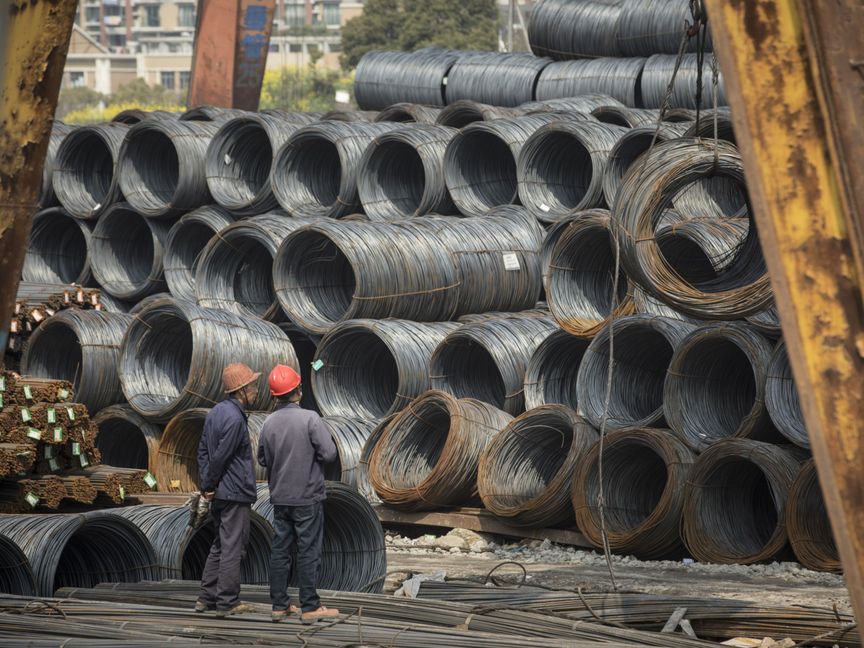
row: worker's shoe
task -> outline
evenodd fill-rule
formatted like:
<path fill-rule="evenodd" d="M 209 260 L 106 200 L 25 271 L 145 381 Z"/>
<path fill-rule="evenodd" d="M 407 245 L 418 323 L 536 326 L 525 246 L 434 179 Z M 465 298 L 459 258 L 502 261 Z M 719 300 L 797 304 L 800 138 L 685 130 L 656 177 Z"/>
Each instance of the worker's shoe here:
<path fill-rule="evenodd" d="M 223 618 L 228 616 L 254 612 L 255 608 L 251 605 L 240 602 L 230 608 L 220 609 L 216 609 L 216 617 Z"/>
<path fill-rule="evenodd" d="M 311 624 L 317 621 L 332 619 L 338 617 L 339 613 L 339 609 L 331 609 L 321 605 L 318 609 L 311 611 L 302 613 L 301 618 L 302 623 L 307 624 Z"/>
<path fill-rule="evenodd" d="M 274 609 L 271 613 L 271 619 L 274 623 L 278 623 L 288 618 L 291 614 L 296 614 L 300 611 L 298 607 L 294 605 L 290 605 L 287 610 L 278 610 Z"/>
<path fill-rule="evenodd" d="M 198 599 L 196 601 L 194 609 L 195 613 L 203 613 L 209 611 L 213 611 L 217 609 L 215 604 L 210 604 Z"/>

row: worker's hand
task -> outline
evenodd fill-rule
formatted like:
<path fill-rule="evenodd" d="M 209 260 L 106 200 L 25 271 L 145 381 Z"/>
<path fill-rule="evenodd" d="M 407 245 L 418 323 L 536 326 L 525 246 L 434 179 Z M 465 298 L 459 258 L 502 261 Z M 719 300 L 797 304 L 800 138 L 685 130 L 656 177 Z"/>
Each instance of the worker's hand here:
<path fill-rule="evenodd" d="M 212 492 L 207 492 L 203 493 L 203 497 L 208 501 L 212 501 L 215 495 L 215 491 L 210 491 Z"/>

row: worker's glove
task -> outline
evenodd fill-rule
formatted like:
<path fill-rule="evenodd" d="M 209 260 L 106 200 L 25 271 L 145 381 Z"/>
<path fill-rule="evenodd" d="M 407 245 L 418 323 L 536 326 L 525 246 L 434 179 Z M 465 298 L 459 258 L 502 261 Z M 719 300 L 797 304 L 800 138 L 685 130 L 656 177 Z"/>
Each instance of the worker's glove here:
<path fill-rule="evenodd" d="M 209 514 L 210 506 L 210 501 L 204 497 L 199 491 L 195 491 L 186 502 L 186 506 L 189 510 L 189 520 L 188 524 L 191 528 L 196 529 L 200 527 L 204 522 Z"/>

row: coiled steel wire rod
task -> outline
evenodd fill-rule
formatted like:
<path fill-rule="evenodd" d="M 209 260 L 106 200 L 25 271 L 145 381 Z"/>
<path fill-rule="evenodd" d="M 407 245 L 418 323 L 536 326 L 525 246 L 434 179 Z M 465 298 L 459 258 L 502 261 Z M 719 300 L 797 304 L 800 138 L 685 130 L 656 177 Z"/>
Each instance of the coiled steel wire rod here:
<path fill-rule="evenodd" d="M 601 445 L 597 443 L 586 453 L 576 467 L 572 483 L 572 503 L 578 527 L 594 546 L 603 549 L 602 523 L 605 523 L 610 549 L 616 553 L 631 554 L 643 559 L 677 558 L 681 556 L 683 547 L 680 537 L 680 525 L 689 473 L 696 456 L 671 431 L 643 428 L 610 431 L 603 443 L 603 519 L 601 523 L 599 469 Z"/>
<path fill-rule="evenodd" d="M 525 406 L 528 411 L 546 404 L 560 404 L 577 411 L 578 403 L 576 386 L 579 367 L 585 352 L 590 344 L 590 340 L 574 336 L 565 331 L 561 330 L 552 333 L 539 345 L 530 358 L 526 369 L 524 387 Z"/>
<path fill-rule="evenodd" d="M 98 435 L 95 440 L 95 446 L 101 454 L 101 461 L 107 465 L 147 470 L 152 473 L 156 472 L 161 427 L 148 422 L 127 404 L 119 404 L 102 408 L 92 419 L 99 429 Z"/>
<path fill-rule="evenodd" d="M 144 505 L 114 509 L 111 513 L 124 518 L 140 530 L 152 546 L 155 554 L 154 566 L 163 578 L 200 581 L 211 545 L 215 536 L 215 530 L 210 517 L 202 526 L 193 529 L 189 524 L 189 509 L 184 507 Z M 270 549 L 273 532 L 269 522 L 253 510 L 250 520 L 249 536 L 240 565 L 240 581 L 244 584 L 267 584 L 269 580 Z"/>
<path fill-rule="evenodd" d="M 471 123 L 479 121 L 490 121 L 496 119 L 519 117 L 524 113 L 521 108 L 493 106 L 469 100 L 457 100 L 440 110 L 437 117 L 436 123 L 440 125 L 460 129 Z"/>
<path fill-rule="evenodd" d="M 331 121 L 307 126 L 296 131 L 278 151 L 274 160 L 271 175 L 271 184 L 274 195 L 281 206 L 292 215 L 316 218 L 330 217 L 335 218 L 358 211 L 360 207 L 357 184 L 360 161 L 366 148 L 376 137 L 395 129 L 403 129 L 408 127 L 398 123 L 335 122 Z"/>
<path fill-rule="evenodd" d="M 542 260 L 544 288 L 546 287 L 550 271 L 550 265 L 553 251 L 555 246 L 569 225 L 573 222 L 580 219 L 585 214 L 609 217 L 609 211 L 606 209 L 593 209 L 582 211 L 574 211 L 561 218 L 553 223 L 545 225 L 546 230 L 544 236 L 541 254 Z"/>
<path fill-rule="evenodd" d="M 57 199 L 70 215 L 80 218 L 97 219 L 110 205 L 123 199 L 119 184 L 121 169 L 121 147 L 130 128 L 123 124 L 106 123 L 76 128 L 68 134 L 57 149 L 52 176 L 52 185 Z"/>
<path fill-rule="evenodd" d="M 717 137 L 733 144 L 737 144 L 734 132 L 730 108 L 721 106 L 715 109 L 711 108 L 707 109 L 700 112 L 700 121 L 692 121 L 684 135 L 686 137 L 698 137 L 706 139 L 714 139 L 715 135 L 715 118 L 717 123 Z"/>
<path fill-rule="evenodd" d="M 711 216 L 700 218 L 689 218 L 680 216 L 677 212 L 668 211 L 663 221 L 656 230 L 655 239 L 666 263 L 676 271 L 681 278 L 693 284 L 704 283 L 715 279 L 725 271 L 734 261 L 741 246 L 746 240 L 750 227 L 749 219 L 743 218 L 718 218 Z"/>
<path fill-rule="evenodd" d="M 610 96 L 631 108 L 642 107 L 640 80 L 646 62 L 645 58 L 600 58 L 598 59 L 584 59 L 551 63 L 542 70 L 537 81 L 535 96 L 537 101 L 541 102 L 552 99 L 558 99 L 594 93 L 602 93 Z"/>
<path fill-rule="evenodd" d="M 665 260 L 655 235 L 671 201 L 680 191 L 707 176 L 724 176 L 743 189 L 744 179 L 741 158 L 734 146 L 722 141 L 717 143 L 683 139 L 659 143 L 627 174 L 616 196 L 612 211 L 612 230 L 619 240 L 622 265 L 628 276 L 654 296 L 681 312 L 703 319 L 732 319 L 750 315 L 764 309 L 771 301 L 771 291 L 766 268 L 754 227 L 750 226 L 747 235 L 738 247 L 733 259 L 716 278 L 694 285 L 687 281 Z"/>
<path fill-rule="evenodd" d="M 201 254 L 213 236 L 235 221 L 234 216 L 222 207 L 215 205 L 208 205 L 183 215 L 171 228 L 166 239 L 163 263 L 165 280 L 171 293 L 175 298 L 196 301 L 195 277 Z"/>
<path fill-rule="evenodd" d="M 92 222 L 73 218 L 61 208 L 49 208 L 38 212 L 33 218 L 26 254 L 22 271 L 22 280 L 43 283 L 60 283 L 86 285 L 92 282 L 89 255 L 89 245 L 92 229 Z"/>
<path fill-rule="evenodd" d="M 163 257 L 171 223 L 147 218 L 137 212 L 128 203 L 115 203 L 100 218 L 90 238 L 90 257 L 93 276 L 104 291 L 121 300 L 135 301 L 152 294 L 165 291 L 167 286 L 164 276 Z"/>
<path fill-rule="evenodd" d="M 181 412 L 173 417 L 162 432 L 157 452 L 155 476 L 160 491 L 187 493 L 199 489 L 199 478 L 197 452 L 199 443 L 204 430 L 205 420 L 210 411 L 208 408 L 193 408 Z M 249 411 L 246 416 L 255 476 L 259 482 L 267 479 L 267 471 L 257 463 L 257 448 L 260 435 L 267 412 Z"/>
<path fill-rule="evenodd" d="M 625 107 L 620 101 L 606 94 L 598 93 L 588 93 L 575 97 L 559 98 L 527 103 L 519 107 L 526 115 L 531 115 L 552 112 L 567 113 L 572 112 L 581 113 L 591 120 L 598 121 L 591 114 L 594 110 L 600 107 L 618 106 Z"/>
<path fill-rule="evenodd" d="M 649 56 L 653 54 L 676 54 L 679 50 L 684 31 L 694 20 L 687 0 L 629 0 L 620 3 L 621 10 L 614 28 L 615 37 L 621 56 Z M 695 52 L 698 48 L 698 39 L 690 35 L 686 51 Z M 709 52 L 713 49 L 710 32 L 705 26 L 705 50 Z"/>
<path fill-rule="evenodd" d="M 536 528 L 557 526 L 573 521 L 573 508 L 569 497 L 574 471 L 598 438 L 597 432 L 571 409 L 561 405 L 544 405 L 528 411 L 514 419 L 494 438 L 482 454 L 478 471 L 478 490 L 485 507 L 498 517 L 512 525 Z"/>
<path fill-rule="evenodd" d="M 376 119 L 379 113 L 375 111 L 336 110 L 332 110 L 323 114 L 319 121 L 361 122 L 369 122 L 380 121 Z"/>
<path fill-rule="evenodd" d="M 802 465 L 790 489 L 786 505 L 785 523 L 790 543 L 797 559 L 807 568 L 819 571 L 842 572 L 842 566 L 832 532 L 826 507 L 818 480 L 814 462 L 811 458 Z"/>
<path fill-rule="evenodd" d="M 380 122 L 394 122 L 427 124 L 431 125 L 436 124 L 441 109 L 414 103 L 401 102 L 394 104 L 379 112 L 373 121 Z"/>
<path fill-rule="evenodd" d="M 505 107 L 516 107 L 534 99 L 534 92 L 543 69 L 553 60 L 521 52 L 507 53 L 478 52 L 460 57 L 450 69 L 445 87 L 445 97 L 448 104 L 460 100 L 470 100 Z"/>
<path fill-rule="evenodd" d="M 135 108 L 131 108 L 122 111 L 113 117 L 111 121 L 128 125 L 133 125 L 145 120 L 156 119 L 178 119 L 182 113 L 159 110 L 148 111 Z"/>
<path fill-rule="evenodd" d="M 654 125 L 655 127 L 659 117 L 659 110 L 641 109 L 623 107 L 616 105 L 598 107 L 590 112 L 599 122 L 629 128 L 634 128 Z"/>
<path fill-rule="evenodd" d="M 276 152 L 302 124 L 271 114 L 252 113 L 234 118 L 223 123 L 210 142 L 206 155 L 205 166 L 208 187 L 213 199 L 223 207 L 240 216 L 250 216 L 267 212 L 277 207 L 277 202 L 273 194 L 270 181 L 271 169 Z"/>
<path fill-rule="evenodd" d="M 460 327 L 454 323 L 422 323 L 403 320 L 361 320 L 346 321 L 334 327 L 319 343 L 311 377 L 311 385 L 320 409 L 326 416 L 357 417 L 367 419 L 377 419 L 400 410 L 416 397 L 430 388 L 429 365 L 432 354 L 449 333 Z"/>
<path fill-rule="evenodd" d="M 559 60 L 581 58 L 620 56 L 620 51 L 616 36 L 616 28 L 620 14 L 624 11 L 624 3 L 616 0 L 582 0 L 576 3 L 569 0 L 544 0 L 533 7 L 528 27 L 528 39 L 533 53 L 538 56 L 548 56 Z"/>
<path fill-rule="evenodd" d="M 591 337 L 607 324 L 610 318 L 631 314 L 634 309 L 627 280 L 623 273 L 619 278 L 618 285 L 614 287 L 615 251 L 610 232 L 610 217 L 600 209 L 576 213 L 556 242 L 549 258 L 545 283 L 546 295 L 550 310 L 560 327 L 571 334 L 583 337 Z"/>
<path fill-rule="evenodd" d="M 779 314 L 776 305 L 772 300 L 769 306 L 764 310 L 746 318 L 746 321 L 752 326 L 768 337 L 775 339 L 779 338 L 782 334 L 781 324 Z"/>
<path fill-rule="evenodd" d="M 135 305 L 135 303 L 117 299 L 105 291 L 100 292 L 99 300 L 100 310 L 113 313 L 128 313 Z"/>
<path fill-rule="evenodd" d="M 790 488 L 798 472 L 804 452 L 748 439 L 727 439 L 714 444 L 698 457 L 691 470 L 686 491 L 682 524 L 682 538 L 690 554 L 699 561 L 727 564 L 749 564 L 784 558 L 788 555 L 787 533 L 784 518 Z"/>
<path fill-rule="evenodd" d="M 632 298 L 636 314 L 659 316 L 694 324 L 704 323 L 704 321 L 692 318 L 675 310 L 663 302 L 655 298 L 639 286 L 637 284 L 633 289 Z"/>
<path fill-rule="evenodd" d="M 338 416 L 328 416 L 323 419 L 329 429 L 338 452 L 338 459 L 324 466 L 324 473 L 325 479 L 341 482 L 361 491 L 361 479 L 365 479 L 365 475 L 361 475 L 359 464 L 362 450 L 367 439 L 374 430 L 376 423 L 358 418 L 353 418 Z"/>
<path fill-rule="evenodd" d="M 95 413 L 105 407 L 125 401 L 118 380 L 117 364 L 124 335 L 133 320 L 129 315 L 94 310 L 66 309 L 47 319 L 32 334 L 22 356 L 21 365 L 22 373 L 36 377 L 66 380 L 72 383 L 77 401 L 87 406 L 88 410 Z"/>
<path fill-rule="evenodd" d="M 220 310 L 208 309 L 181 300 L 161 299 L 137 314 L 124 339 L 117 365 L 123 392 L 132 407 L 149 421 L 166 422 L 178 413 L 194 407 L 210 406 L 220 401 L 224 395 L 221 374 L 224 367 L 233 362 L 242 361 L 263 375 L 258 382 L 258 396 L 250 405 L 250 410 L 267 411 L 271 403 L 267 381 L 268 372 L 279 362 L 297 368 L 296 357 L 288 337 L 274 324 Z"/>
<path fill-rule="evenodd" d="M 513 419 L 510 415 L 488 404 L 472 399 L 458 399 L 442 392 L 433 390 L 425 393 L 413 401 L 390 422 L 375 445 L 369 463 L 370 482 L 381 500 L 388 505 L 404 510 L 426 510 L 463 503 L 476 494 L 478 464 L 485 446 Z"/>
<path fill-rule="evenodd" d="M 785 438 L 799 446 L 809 450 L 810 446 L 809 436 L 804 423 L 798 391 L 794 381 L 786 350 L 785 342 L 781 340 L 776 344 L 767 366 L 764 398 L 767 411 L 775 427 Z"/>
<path fill-rule="evenodd" d="M 380 499 L 372 486 L 369 474 L 369 466 L 372 454 L 378 442 L 389 424 L 398 414 L 397 413 L 378 420 L 375 426 L 363 445 L 360 456 L 357 468 L 358 476 L 358 489 L 367 501 L 373 504 L 381 504 Z"/>
<path fill-rule="evenodd" d="M 577 377 L 578 412 L 598 429 L 605 415 L 607 428 L 611 430 L 630 427 L 662 427 L 664 423 L 664 380 L 675 350 L 693 327 L 686 323 L 661 317 L 633 315 L 613 320 L 598 333 L 584 353 Z M 610 327 L 614 327 L 614 366 L 608 412 L 604 408 L 608 376 Z"/>
<path fill-rule="evenodd" d="M 300 403 L 302 408 L 320 412 L 315 395 L 311 387 L 312 365 L 316 355 L 320 337 L 309 333 L 290 322 L 279 322 L 278 326 L 289 339 L 294 349 L 298 362 L 299 367 L 298 371 L 301 376 L 301 383 L 304 387 Z"/>
<path fill-rule="evenodd" d="M 523 412 L 525 408 L 524 389 L 525 375 L 528 362 L 539 345 L 557 329 L 551 318 L 535 317 L 520 317 L 515 313 L 513 317 L 496 318 L 465 325 L 449 333 L 437 347 L 431 357 L 429 370 L 432 388 L 446 392 L 460 398 L 474 398 L 490 404 L 513 415 Z"/>
<path fill-rule="evenodd" d="M 129 308 L 128 314 L 134 316 L 149 307 L 152 302 L 164 299 L 175 299 L 169 292 L 164 292 L 162 293 L 156 293 L 148 296 L 142 299 Z"/>
<path fill-rule="evenodd" d="M 37 596 L 37 587 L 34 575 L 27 557 L 15 542 L 5 536 L 0 535 L 0 592 L 21 596 Z"/>
<path fill-rule="evenodd" d="M 249 112 L 244 110 L 224 108 L 206 105 L 201 105 L 188 109 L 177 118 L 181 121 L 214 122 L 223 122 L 233 118 L 249 114 Z"/>
<path fill-rule="evenodd" d="M 118 173 L 120 186 L 126 199 L 135 210 L 150 218 L 171 218 L 213 201 L 207 184 L 206 157 L 208 147 L 218 128 L 218 124 L 213 122 L 173 120 L 150 120 L 141 122 L 130 129 L 123 143 L 118 164 Z"/>
<path fill-rule="evenodd" d="M 644 63 L 641 78 L 641 88 L 642 108 L 661 108 L 667 99 L 667 88 L 677 61 L 677 56 L 657 54 L 648 58 Z M 685 54 L 674 78 L 673 90 L 668 96 L 668 108 L 697 108 L 696 91 L 698 72 L 697 54 Z M 705 83 L 699 108 L 711 108 L 715 105 L 711 86 L 713 54 L 706 54 L 702 67 L 702 75 Z M 718 78 L 717 104 L 721 106 L 727 105 L 724 77 L 721 71 Z M 713 126 L 711 131 L 713 136 Z"/>
<path fill-rule="evenodd" d="M 443 126 L 419 124 L 406 129 L 393 131 L 380 135 L 370 142 L 361 158 L 357 172 L 357 182 L 358 194 L 364 211 L 369 215 L 371 220 L 384 220 L 418 216 L 430 213 L 445 214 L 458 214 L 445 183 L 443 160 L 446 148 L 458 131 Z"/>
<path fill-rule="evenodd" d="M 521 203 L 542 222 L 554 222 L 573 211 L 606 206 L 603 193 L 603 182 L 610 152 L 620 138 L 628 132 L 626 128 L 589 121 L 562 120 L 549 123 L 537 129 L 523 144 L 517 159 L 518 192 Z"/>
<path fill-rule="evenodd" d="M 364 55 L 359 62 L 355 73 L 354 90 L 355 100 L 360 108 L 366 110 L 382 110 L 395 103 L 409 102 L 433 106 L 444 106 L 445 79 L 452 66 L 465 53 L 437 48 L 426 48 L 412 52 L 390 51 L 372 51 Z"/>
<path fill-rule="evenodd" d="M 361 592 L 380 593 L 383 589 L 387 569 L 384 531 L 375 511 L 355 488 L 335 481 L 325 481 L 326 497 L 323 503 L 324 528 L 320 570 L 316 584 L 318 588 L 348 592 Z M 258 498 L 252 509 L 273 523 L 273 506 L 270 501 L 269 492 L 265 484 L 258 484 Z M 297 586 L 296 569 L 289 582 L 290 586 Z M 296 565 L 296 559 L 291 562 Z"/>
<path fill-rule="evenodd" d="M 108 511 L 94 511 L 84 514 L 0 515 L 0 533 L 17 545 L 29 560 L 39 596 L 52 596 L 56 589 L 63 587 L 92 587 L 101 582 L 134 582 L 157 579 L 159 575 L 155 553 L 148 539 L 129 521 Z"/>
<path fill-rule="evenodd" d="M 229 310 L 240 315 L 259 317 L 271 321 L 283 319 L 282 311 L 273 289 L 273 260 L 280 245 L 290 233 L 312 221 L 304 218 L 292 218 L 279 210 L 270 213 L 238 221 L 222 229 L 212 237 L 200 254 L 195 275 L 195 285 L 197 300 L 200 306 Z"/>
<path fill-rule="evenodd" d="M 663 392 L 664 414 L 669 424 L 693 449 L 700 451 L 719 440 L 731 437 L 748 438 L 769 441 L 780 440 L 765 408 L 765 384 L 772 353 L 771 345 L 764 337 L 743 323 L 707 323 L 691 331 L 678 345 L 669 364 Z"/>
<path fill-rule="evenodd" d="M 53 123 L 45 160 L 43 165 L 42 176 L 42 183 L 40 191 L 39 206 L 42 210 L 53 206 L 60 205 L 53 187 L 53 173 L 56 162 L 56 158 L 61 144 L 65 138 L 75 127 L 68 125 L 56 120 Z"/>

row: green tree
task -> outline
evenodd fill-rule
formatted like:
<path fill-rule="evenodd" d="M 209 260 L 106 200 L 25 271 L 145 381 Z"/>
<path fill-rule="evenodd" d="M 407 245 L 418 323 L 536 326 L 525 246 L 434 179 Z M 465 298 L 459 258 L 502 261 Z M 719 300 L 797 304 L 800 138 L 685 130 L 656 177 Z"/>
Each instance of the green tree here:
<path fill-rule="evenodd" d="M 365 4 L 363 13 L 347 22 L 342 29 L 340 62 L 345 70 L 353 69 L 365 53 L 377 49 L 401 49 L 400 35 L 405 23 L 405 17 L 402 0 L 368 0 Z"/>
<path fill-rule="evenodd" d="M 60 91 L 56 113 L 56 118 L 62 120 L 69 113 L 96 107 L 106 99 L 103 95 L 87 87 L 67 87 Z"/>
<path fill-rule="evenodd" d="M 260 100 L 260 109 L 275 108 L 290 111 L 329 111 L 335 107 L 335 94 L 337 90 L 347 89 L 351 88 L 351 77 L 341 76 L 338 72 L 309 65 L 305 67 L 285 67 L 265 72 Z"/>
<path fill-rule="evenodd" d="M 160 85 L 149 86 L 143 78 L 138 78 L 120 87 L 109 98 L 109 104 L 160 105 L 182 105 L 183 103 L 179 94 Z"/>

